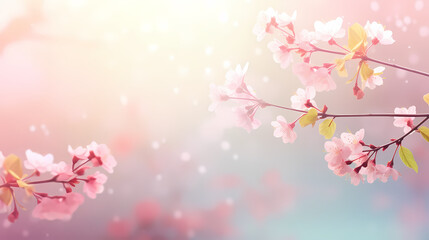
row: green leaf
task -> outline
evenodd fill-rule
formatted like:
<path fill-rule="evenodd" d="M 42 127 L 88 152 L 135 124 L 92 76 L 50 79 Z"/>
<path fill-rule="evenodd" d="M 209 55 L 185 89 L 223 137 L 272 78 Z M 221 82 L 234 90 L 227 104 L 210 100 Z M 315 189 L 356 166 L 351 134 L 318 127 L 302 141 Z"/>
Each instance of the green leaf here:
<path fill-rule="evenodd" d="M 417 174 L 418 170 L 418 167 L 416 162 L 411 151 L 408 149 L 402 146 L 401 146 L 399 150 L 399 155 L 402 161 L 407 167 L 412 168 Z"/>
<path fill-rule="evenodd" d="M 315 124 L 318 119 L 318 114 L 316 109 L 312 108 L 307 112 L 307 113 L 300 118 L 299 122 L 302 127 L 304 127 L 310 124 L 314 127 Z"/>
<path fill-rule="evenodd" d="M 325 137 L 325 139 L 329 139 L 332 138 L 335 132 L 336 128 L 336 123 L 332 120 L 334 119 L 326 119 L 320 124 L 319 125 L 319 133 Z"/>
<path fill-rule="evenodd" d="M 422 136 L 425 140 L 429 142 L 429 128 L 424 126 L 421 126 L 419 129 L 420 132 Z"/>

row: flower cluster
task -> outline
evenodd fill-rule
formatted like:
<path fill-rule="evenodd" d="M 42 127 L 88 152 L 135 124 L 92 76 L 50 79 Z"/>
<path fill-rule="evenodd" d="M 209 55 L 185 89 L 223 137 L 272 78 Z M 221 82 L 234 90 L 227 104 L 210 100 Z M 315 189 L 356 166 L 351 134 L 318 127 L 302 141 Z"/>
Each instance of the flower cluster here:
<path fill-rule="evenodd" d="M 352 91 L 359 100 L 364 96 L 363 90 L 366 88 L 372 89 L 383 84 L 383 79 L 379 76 L 384 72 L 384 67 L 378 67 L 371 69 L 368 64 L 372 59 L 367 57 L 368 50 L 373 46 L 378 44 L 387 45 L 391 44 L 395 42 L 392 37 L 392 32 L 384 29 L 382 25 L 376 22 L 367 22 L 364 27 L 356 23 L 348 29 L 348 45 L 342 46 L 336 42 L 345 37 L 346 32 L 343 26 L 343 19 L 340 17 L 325 23 L 318 21 L 315 22 L 313 31 L 305 29 L 296 34 L 294 27 L 294 22 L 296 18 L 296 11 L 291 17 L 285 13 L 279 14 L 271 8 L 260 13 L 256 24 L 253 30 L 259 42 L 268 34 L 274 35 L 279 34 L 280 40 L 275 38 L 268 43 L 268 48 L 273 54 L 274 62 L 279 63 L 282 68 L 287 68 L 293 61 L 292 53 L 294 52 L 300 56 L 303 61 L 294 64 L 293 71 L 301 81 L 304 86 L 309 87 L 313 87 L 317 92 L 330 91 L 336 89 L 336 85 L 331 76 L 332 70 L 336 69 L 341 77 L 347 77 L 347 72 L 345 68 L 345 63 L 350 60 L 355 59 L 360 59 L 356 73 L 349 82 L 356 81 Z M 344 56 L 329 62 L 326 62 L 318 66 L 310 63 L 312 54 L 316 52 L 324 52 Z M 334 51 L 320 48 L 315 45 L 321 42 L 327 42 L 329 45 L 338 47 L 341 51 Z M 358 81 L 359 75 L 361 78 L 361 85 L 359 88 Z"/>
<path fill-rule="evenodd" d="M 245 83 L 244 80 L 245 75 L 248 68 L 248 64 L 247 63 L 243 69 L 239 64 L 236 68 L 235 71 L 233 70 L 228 71 L 226 75 L 226 83 L 222 86 L 217 86 L 213 84 L 210 87 L 210 96 L 212 103 L 209 107 L 209 111 L 214 111 L 220 102 L 231 100 L 237 100 L 240 102 L 240 106 L 234 109 L 236 117 L 237 125 L 245 129 L 250 132 L 252 129 L 256 129 L 262 124 L 259 120 L 254 117 L 258 109 L 265 107 L 264 103 L 256 97 L 256 95 L 252 88 Z"/>
<path fill-rule="evenodd" d="M 341 139 L 334 137 L 332 140 L 325 143 L 325 149 L 327 152 L 325 159 L 328 163 L 329 169 L 339 176 L 349 175 L 351 179 L 352 184 L 357 185 L 362 181 L 364 181 L 364 175 L 366 175 L 367 183 L 373 183 L 376 179 L 380 179 L 382 182 L 386 182 L 390 175 L 396 181 L 399 175 L 399 173 L 393 168 L 393 161 L 388 162 L 387 165 L 376 164 L 376 154 L 372 154 L 368 151 L 364 152 L 363 147 L 365 144 L 363 141 L 364 133 L 364 129 L 361 129 L 354 134 L 350 133 L 341 133 Z M 350 167 L 354 163 L 354 168 Z"/>
<path fill-rule="evenodd" d="M 294 121 L 288 122 L 284 116 L 278 116 L 271 124 L 274 128 L 274 137 L 281 138 L 284 143 L 292 143 L 296 141 L 297 135 L 294 129 L 297 121 L 303 127 L 310 125 L 314 126 L 319 120 L 323 120 L 319 125 L 319 133 L 327 139 L 331 139 L 335 135 L 336 125 L 334 119 L 342 118 L 375 117 L 389 117 L 394 118 L 393 126 L 404 129 L 404 135 L 379 146 L 363 143 L 364 129 L 360 130 L 356 134 L 342 133 L 340 138 L 335 138 L 325 143 L 325 148 L 328 153 L 325 158 L 328 163 L 328 167 L 337 175 L 341 176 L 348 175 L 355 186 L 365 179 L 370 183 L 378 179 L 385 183 L 391 175 L 395 181 L 400 174 L 393 168 L 393 162 L 397 152 L 403 163 L 417 172 L 419 168 L 410 150 L 403 146 L 403 140 L 413 132 L 419 132 L 429 143 L 429 128 L 422 125 L 429 120 L 429 114 L 417 114 L 415 105 L 408 108 L 395 108 L 394 113 L 378 114 L 336 114 L 328 113 L 328 107 L 319 108 L 315 101 L 316 93 L 335 90 L 337 86 L 331 75 L 334 68 L 340 77 L 348 77 L 345 64 L 354 59 L 359 60 L 357 70 L 352 79 L 345 83 L 354 83 L 353 92 L 357 99 L 361 99 L 364 95 L 364 88 L 373 89 L 384 84 L 381 75 L 386 68 L 381 66 L 372 69 L 369 65 L 371 61 L 387 66 L 401 69 L 429 77 L 427 73 L 395 65 L 368 57 L 368 50 L 375 45 L 389 45 L 394 43 L 391 31 L 387 30 L 380 24 L 376 22 L 367 22 L 364 27 L 357 23 L 348 28 L 348 34 L 347 45 L 342 46 L 336 42 L 347 35 L 343 25 L 343 19 L 339 17 L 334 20 L 324 23 L 320 21 L 314 22 L 314 31 L 304 30 L 296 32 L 294 25 L 296 17 L 296 11 L 290 16 L 284 13 L 279 14 L 271 8 L 259 14 L 258 19 L 253 31 L 259 42 L 267 35 L 280 36 L 268 43 L 268 48 L 273 54 L 274 61 L 280 64 L 281 68 L 287 68 L 293 61 L 292 53 L 296 53 L 303 60 L 293 64 L 292 70 L 305 87 L 299 88 L 291 98 L 291 107 L 272 104 L 256 97 L 253 91 L 244 81 L 245 74 L 248 65 L 243 69 L 238 65 L 235 71 L 231 70 L 226 74 L 226 83 L 222 86 L 211 85 L 210 97 L 213 102 L 209 109 L 213 111 L 220 102 L 232 100 L 240 104 L 235 110 L 238 121 L 237 125 L 249 131 L 256 129 L 261 125 L 261 121 L 256 119 L 255 115 L 258 110 L 267 107 L 273 107 L 301 114 Z M 377 153 L 384 150 L 393 145 L 397 146 L 391 160 L 386 165 L 376 164 Z M 311 56 L 318 52 L 331 54 L 342 57 L 316 65 L 311 63 Z M 337 48 L 341 51 L 336 51 L 322 48 L 315 46 L 321 42 L 326 42 L 332 47 Z M 429 93 L 422 98 L 429 105 Z M 417 125 L 413 121 L 418 117 L 423 118 Z"/>
<path fill-rule="evenodd" d="M 117 164 L 115 158 L 111 155 L 110 150 L 105 144 L 99 144 L 93 142 L 85 148 L 81 147 L 74 149 L 69 145 L 68 150 L 72 158 L 71 165 L 63 161 L 56 163 L 52 154 L 43 155 L 29 150 L 26 151 L 26 159 L 23 163 L 18 156 L 11 154 L 5 157 L 0 151 L 0 168 L 3 174 L 1 178 L 2 182 L 0 186 L 0 212 L 6 212 L 11 208 L 11 212 L 8 216 L 9 222 L 13 222 L 19 217 L 18 206 L 19 204 L 15 192 L 19 189 L 25 190 L 26 194 L 35 198 L 37 204 L 31 215 L 36 218 L 50 220 L 68 220 L 77 209 L 84 201 L 84 196 L 72 190 L 78 184 L 83 182 L 83 191 L 90 198 L 96 198 L 96 195 L 102 193 L 104 189 L 104 184 L 107 180 L 107 176 L 97 171 L 92 174 L 88 174 L 92 168 L 100 166 L 104 168 L 107 172 L 112 173 L 114 168 Z M 36 191 L 35 186 L 41 184 L 47 184 L 50 183 L 56 183 L 62 185 L 66 193 L 63 195 L 48 195 L 48 193 Z M 42 174 L 51 175 L 49 179 L 35 181 L 34 177 L 40 177 Z M 28 170 L 33 171 L 30 175 L 24 174 L 23 167 Z"/>

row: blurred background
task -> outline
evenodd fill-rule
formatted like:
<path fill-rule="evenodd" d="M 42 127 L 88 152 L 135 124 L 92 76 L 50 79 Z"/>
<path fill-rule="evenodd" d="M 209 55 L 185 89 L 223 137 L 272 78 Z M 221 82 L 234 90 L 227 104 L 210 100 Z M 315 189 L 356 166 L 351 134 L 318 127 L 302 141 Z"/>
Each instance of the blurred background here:
<path fill-rule="evenodd" d="M 428 145 L 415 133 L 403 143 L 413 151 L 420 168 L 418 175 L 396 160 L 396 167 L 402 175 L 397 182 L 351 185 L 349 179 L 336 176 L 328 169 L 324 156 L 324 138 L 311 128 L 297 128 L 298 140 L 293 144 L 286 145 L 274 137 L 270 122 L 280 113 L 290 120 L 297 118 L 296 114 L 267 108 L 256 115 L 264 124 L 251 133 L 236 127 L 228 105 L 214 113 L 208 111 L 210 83 L 223 84 L 225 73 L 239 64 L 250 63 L 246 80 L 255 90 L 258 96 L 269 102 L 289 106 L 291 96 L 301 84 L 290 68 L 283 70 L 273 61 L 271 52 L 266 47 L 268 39 L 258 43 L 252 32 L 258 12 L 270 7 L 289 14 L 297 10 L 296 30 L 306 28 L 312 30 L 314 21 L 328 21 L 342 15 L 345 28 L 355 22 L 378 21 L 393 31 L 394 45 L 373 47 L 370 53 L 373 57 L 429 72 L 429 17 L 429 2 L 421 0 L 404 1 L 396 0 L 329 1 L 245 0 L 161 0 L 157 1 L 123 0 L 42 0 L 14 1 L 0 0 L 0 102 L 1 126 L 0 150 L 5 154 L 14 153 L 24 158 L 26 148 L 44 154 L 53 153 L 56 161 L 70 161 L 66 146 L 85 146 L 94 140 L 109 145 L 118 162 L 114 174 L 110 175 L 104 193 L 93 200 L 87 198 L 70 221 L 40 221 L 30 217 L 35 201 L 29 198 L 22 203 L 30 210 L 22 212 L 17 223 L 0 225 L 1 239 L 139 239 L 143 240 L 180 239 L 276 240 L 325 239 L 429 239 L 429 209 L 429 182 Z M 428 112 L 428 107 L 420 98 L 429 91 L 429 79 L 387 67 L 384 75 L 386 84 L 373 90 L 367 89 L 363 100 L 357 101 L 347 80 L 333 75 L 338 87 L 337 91 L 318 94 L 315 99 L 319 105 L 326 104 L 333 113 L 393 112 L 394 108 L 416 105 L 419 113 Z M 380 144 L 403 134 L 402 130 L 393 126 L 393 118 L 362 119 L 337 119 L 337 133 L 366 128 L 366 142 Z M 332 56 L 320 54 L 313 56 L 316 63 L 332 61 Z M 385 163 L 392 157 L 388 150 L 378 161 Z M 59 191 L 56 185 L 50 191 Z"/>

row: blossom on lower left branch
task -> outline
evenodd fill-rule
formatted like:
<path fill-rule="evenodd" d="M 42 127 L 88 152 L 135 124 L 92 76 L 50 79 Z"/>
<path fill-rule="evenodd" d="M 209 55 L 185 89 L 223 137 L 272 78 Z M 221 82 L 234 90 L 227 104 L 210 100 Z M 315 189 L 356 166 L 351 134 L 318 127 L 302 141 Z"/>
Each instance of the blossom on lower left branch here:
<path fill-rule="evenodd" d="M 87 175 L 92 169 L 101 166 L 109 173 L 113 173 L 113 169 L 117 164 L 108 147 L 104 144 L 99 144 L 93 142 L 86 147 L 79 147 L 75 149 L 69 146 L 68 151 L 72 157 L 70 165 L 63 161 L 54 164 L 54 158 L 52 154 L 48 154 L 44 156 L 30 150 L 26 151 L 26 159 L 23 163 L 18 156 L 11 154 L 6 157 L 0 152 L 0 178 L 2 182 L 0 185 L 0 213 L 11 211 L 8 217 L 9 222 L 14 222 L 19 216 L 18 206 L 21 207 L 14 191 L 21 190 L 25 190 L 28 197 L 34 197 L 37 202 L 37 204 L 32 213 L 32 217 L 48 220 L 69 220 L 77 209 L 84 201 L 84 195 L 73 191 L 80 182 L 84 182 L 83 192 L 93 199 L 104 190 L 104 184 L 107 180 L 107 176 L 97 171 L 91 175 Z M 48 193 L 36 191 L 35 185 L 54 183 L 62 185 L 66 193 L 65 195 L 49 195 Z M 42 173 L 49 173 L 53 176 L 44 180 L 34 180 L 35 177 L 40 177 Z M 30 174 L 24 174 L 23 165 L 26 169 L 34 171 Z"/>

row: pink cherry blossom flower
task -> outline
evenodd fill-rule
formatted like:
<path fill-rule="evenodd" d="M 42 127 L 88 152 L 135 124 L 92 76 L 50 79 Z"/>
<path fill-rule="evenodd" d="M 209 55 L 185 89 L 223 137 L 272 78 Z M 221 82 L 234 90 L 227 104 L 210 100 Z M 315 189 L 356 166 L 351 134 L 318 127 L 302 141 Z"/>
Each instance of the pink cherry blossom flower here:
<path fill-rule="evenodd" d="M 393 125 L 400 128 L 404 127 L 404 133 L 406 133 L 410 131 L 412 126 L 413 126 L 413 120 L 416 118 L 414 117 L 394 117 L 394 120 Z M 415 106 L 411 106 L 407 109 L 408 108 L 395 108 L 394 113 L 397 114 L 416 114 L 416 108 Z"/>
<path fill-rule="evenodd" d="M 391 176 L 393 180 L 397 180 L 399 175 L 400 175 L 398 171 L 397 170 L 390 167 L 383 165 L 379 164 L 375 166 L 378 172 L 379 179 L 383 182 L 387 182 L 388 178 Z"/>
<path fill-rule="evenodd" d="M 367 178 L 367 182 L 369 183 L 373 183 L 378 177 L 379 173 L 376 167 L 375 162 L 374 160 L 369 160 L 366 168 L 361 169 L 361 173 L 366 174 Z"/>
<path fill-rule="evenodd" d="M 223 87 L 214 85 L 215 84 L 211 84 L 210 87 L 210 94 L 209 96 L 212 101 L 212 103 L 209 107 L 208 110 L 212 112 L 215 111 L 220 102 L 227 101 L 229 98 L 230 91 L 227 89 Z"/>
<path fill-rule="evenodd" d="M 368 153 L 364 152 L 357 153 L 353 154 L 353 152 L 352 152 L 349 158 L 350 161 L 354 161 L 353 162 L 356 166 L 360 166 L 366 162 L 367 162 L 368 158 Z M 361 168 L 360 174 L 361 173 L 363 173 Z M 349 144 L 348 146 L 350 147 Z"/>
<path fill-rule="evenodd" d="M 289 49 L 288 49 L 286 45 L 283 44 L 279 41 L 275 39 L 275 40 L 272 41 L 268 43 L 268 47 L 273 53 L 273 58 L 275 62 L 280 64 L 281 68 L 287 68 L 292 61 L 292 56 Z"/>
<path fill-rule="evenodd" d="M 226 88 L 227 88 L 233 92 L 240 93 L 244 91 L 243 86 L 244 88 L 245 83 L 244 82 L 244 77 L 247 71 L 248 67 L 248 63 L 247 62 L 243 68 L 241 68 L 241 65 L 237 65 L 235 71 L 233 70 L 229 70 L 226 74 L 226 80 L 225 84 Z"/>
<path fill-rule="evenodd" d="M 308 31 L 307 29 L 303 29 L 298 35 L 298 37 L 297 42 L 301 42 L 299 43 L 305 42 L 313 44 L 316 44 L 319 39 L 319 35 L 315 32 Z M 304 50 L 308 50 L 312 49 L 312 47 L 309 49 L 305 48 Z"/>
<path fill-rule="evenodd" d="M 328 163 L 328 165 L 329 169 L 333 170 L 335 174 L 339 176 L 343 176 L 347 173 L 348 173 L 353 170 L 344 162 L 350 157 L 351 151 L 349 147 L 345 145 L 343 141 L 341 139 L 334 137 L 331 141 L 327 141 L 325 144 L 325 149 L 328 153 L 329 154 L 325 155 L 325 159 Z"/>
<path fill-rule="evenodd" d="M 276 19 L 279 26 L 280 27 L 286 27 L 291 24 L 293 24 L 296 19 L 297 13 L 296 9 L 292 14 L 291 16 L 285 13 L 280 13 L 282 14 L 278 15 L 277 19 Z"/>
<path fill-rule="evenodd" d="M 0 170 L 3 166 L 4 160 L 5 158 L 2 152 L 0 150 Z"/>
<path fill-rule="evenodd" d="M 316 21 L 314 24 L 315 31 L 321 41 L 328 41 L 334 38 L 341 38 L 345 36 L 345 31 L 342 27 L 343 20 L 340 16 L 336 19 L 330 21 L 326 23 L 325 24 L 320 21 Z"/>
<path fill-rule="evenodd" d="M 53 163 L 53 156 L 52 154 L 48 154 L 44 156 L 38 153 L 34 152 L 29 149 L 26 152 L 26 154 L 27 160 L 24 161 L 24 165 L 26 169 L 32 170 L 36 170 L 41 173 L 49 172 L 51 168 Z"/>
<path fill-rule="evenodd" d="M 328 164 L 328 168 L 333 171 L 335 175 L 339 176 L 343 176 L 353 171 L 353 169 L 343 161 L 339 164 L 334 166 Z"/>
<path fill-rule="evenodd" d="M 303 63 L 298 63 L 293 66 L 293 72 L 298 76 L 302 83 L 306 86 L 313 86 L 317 92 L 333 90 L 337 87 L 331 76 L 330 72 L 331 71 L 324 67 L 311 67 L 308 63 L 302 62 Z"/>
<path fill-rule="evenodd" d="M 36 218 L 48 220 L 67 220 L 71 219 L 72 215 L 77 209 L 84 201 L 84 197 L 80 194 L 72 192 L 73 193 L 67 193 L 61 197 L 45 197 L 37 204 L 32 213 L 32 216 Z"/>
<path fill-rule="evenodd" d="M 89 153 L 87 149 L 80 146 L 75 149 L 73 149 L 70 145 L 68 147 L 68 151 L 70 155 L 77 158 L 78 159 L 87 159 L 89 155 Z"/>
<path fill-rule="evenodd" d="M 330 70 L 324 67 L 320 67 L 322 68 L 315 69 L 314 73 L 314 77 L 313 84 L 316 91 L 327 91 L 336 89 L 336 85 L 331 76 Z"/>
<path fill-rule="evenodd" d="M 371 38 L 374 45 L 379 43 L 383 45 L 389 45 L 394 43 L 395 41 L 392 37 L 392 31 L 388 30 L 384 30 L 384 26 L 376 22 L 375 21 L 371 23 L 370 24 L 369 20 L 365 26 L 365 30 L 369 38 Z"/>
<path fill-rule="evenodd" d="M 290 106 L 295 109 L 303 110 L 307 111 L 310 107 L 307 107 L 307 103 L 311 103 L 313 106 L 317 107 L 316 103 L 314 100 L 314 98 L 316 94 L 314 87 L 309 86 L 311 87 L 306 87 L 306 89 L 298 88 L 295 95 L 294 94 L 291 98 L 292 105 Z"/>
<path fill-rule="evenodd" d="M 383 79 L 380 75 L 382 74 L 385 69 L 385 68 L 381 66 L 374 68 L 374 72 L 373 75 L 368 78 L 365 86 L 369 88 L 369 89 L 373 89 L 377 86 L 379 86 L 383 85 Z"/>
<path fill-rule="evenodd" d="M 66 181 L 73 177 L 75 175 L 72 170 L 71 166 L 67 164 L 63 161 L 61 161 L 61 162 L 53 164 L 52 163 L 51 169 L 50 171 L 52 175 L 57 176 L 58 176 L 57 179 L 59 181 Z"/>
<path fill-rule="evenodd" d="M 96 142 L 92 142 L 91 144 L 87 146 L 87 148 L 90 153 L 90 158 L 92 153 L 94 157 L 91 159 L 94 166 L 100 166 L 100 165 L 109 173 L 113 173 L 113 169 L 117 164 L 116 160 L 115 159 L 111 153 L 109 148 L 104 144 L 97 144 Z"/>
<path fill-rule="evenodd" d="M 361 175 L 363 174 L 358 173 L 354 170 L 352 171 L 350 171 L 350 173 L 351 183 L 356 186 L 362 181 L 363 183 L 364 179 L 365 178 Z"/>
<path fill-rule="evenodd" d="M 281 137 L 284 143 L 293 143 L 296 139 L 297 135 L 296 134 L 293 130 L 295 124 L 294 123 L 290 124 L 287 123 L 286 119 L 282 116 L 277 116 L 277 121 L 272 121 L 271 125 L 275 128 L 274 133 L 274 137 L 280 138 Z"/>
<path fill-rule="evenodd" d="M 97 172 L 92 175 L 89 175 L 87 178 L 87 182 L 84 183 L 83 192 L 85 192 L 88 196 L 90 198 L 94 199 L 96 198 L 96 194 L 99 194 L 103 192 L 104 190 L 104 185 L 107 180 L 107 176 L 97 171 Z"/>
<path fill-rule="evenodd" d="M 360 129 L 360 130 L 355 133 L 356 134 L 348 133 L 342 133 L 341 136 L 341 140 L 349 147 L 352 152 L 350 153 L 353 155 L 360 155 L 358 154 L 362 153 L 363 147 L 360 142 L 364 137 L 365 131 L 364 129 Z"/>
<path fill-rule="evenodd" d="M 249 132 L 252 130 L 256 129 L 261 125 L 260 121 L 254 118 L 254 115 L 258 106 L 256 105 L 250 105 L 243 107 L 239 107 L 235 109 L 236 121 L 237 126 L 241 127 L 248 131 Z"/>
<path fill-rule="evenodd" d="M 274 9 L 270 8 L 266 9 L 268 10 L 262 11 L 260 12 L 257 18 L 257 22 L 253 29 L 253 33 L 257 36 L 257 41 L 261 41 L 265 36 L 268 33 L 272 34 L 274 30 L 272 29 L 279 25 L 278 24 L 276 19 L 277 17 L 277 13 Z"/>

